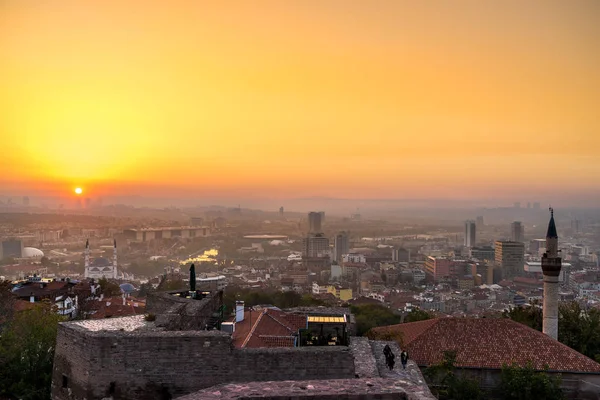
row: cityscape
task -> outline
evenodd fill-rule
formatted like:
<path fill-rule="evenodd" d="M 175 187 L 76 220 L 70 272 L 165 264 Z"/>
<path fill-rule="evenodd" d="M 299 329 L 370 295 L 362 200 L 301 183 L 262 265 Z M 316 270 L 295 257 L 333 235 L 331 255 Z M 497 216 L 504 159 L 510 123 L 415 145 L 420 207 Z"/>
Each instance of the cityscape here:
<path fill-rule="evenodd" d="M 299 0 L 224 3 L 186 0 L 163 2 L 3 0 L 0 4 L 0 134 L 3 152 L 0 162 L 0 400 L 312 400 L 600 400 L 600 126 L 597 114 L 600 101 L 600 3 L 592 1 L 466 2 Z"/>

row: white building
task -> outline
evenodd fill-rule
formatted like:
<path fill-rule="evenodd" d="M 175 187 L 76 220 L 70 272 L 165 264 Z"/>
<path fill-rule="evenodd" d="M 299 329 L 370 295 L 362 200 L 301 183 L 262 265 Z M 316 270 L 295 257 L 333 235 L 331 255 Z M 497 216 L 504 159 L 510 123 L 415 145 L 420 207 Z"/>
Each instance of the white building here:
<path fill-rule="evenodd" d="M 117 274 L 118 270 L 117 265 L 117 249 L 116 240 L 114 241 L 113 252 L 113 258 L 112 262 L 106 258 L 102 257 L 97 258 L 90 262 L 90 255 L 89 240 L 86 241 L 85 256 L 85 268 L 84 277 L 90 279 L 100 279 L 104 278 L 109 279 L 117 279 L 118 275 Z"/>

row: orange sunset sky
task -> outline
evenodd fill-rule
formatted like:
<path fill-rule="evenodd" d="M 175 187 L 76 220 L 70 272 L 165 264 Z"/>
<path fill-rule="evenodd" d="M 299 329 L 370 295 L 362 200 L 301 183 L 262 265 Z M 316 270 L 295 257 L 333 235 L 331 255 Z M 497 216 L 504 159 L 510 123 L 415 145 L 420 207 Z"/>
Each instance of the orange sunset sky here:
<path fill-rule="evenodd" d="M 57 194 L 81 185 L 91 197 L 127 194 L 160 195 L 198 195 L 333 196 L 350 198 L 447 197 L 460 198 L 547 195 L 550 189 L 582 194 L 599 193 L 600 173 L 600 1 L 540 1 L 264 0 L 246 1 L 0 0 L 0 187 L 3 193 Z"/>

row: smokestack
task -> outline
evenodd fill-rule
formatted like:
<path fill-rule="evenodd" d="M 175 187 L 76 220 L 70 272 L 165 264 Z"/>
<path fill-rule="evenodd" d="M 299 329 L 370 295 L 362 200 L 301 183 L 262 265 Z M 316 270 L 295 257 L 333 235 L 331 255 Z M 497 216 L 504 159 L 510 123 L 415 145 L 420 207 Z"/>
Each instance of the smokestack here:
<path fill-rule="evenodd" d="M 33 293 L 31 293 L 30 298 L 30 303 L 35 303 L 35 295 L 34 297 Z"/>
<path fill-rule="evenodd" d="M 558 336 L 558 295 L 559 277 L 561 269 L 561 259 L 558 255 L 558 237 L 552 209 L 550 207 L 551 216 L 548 227 L 546 239 L 546 253 L 543 254 L 542 261 L 542 269 L 544 281 L 543 304 L 543 333 L 556 340 Z"/>
<path fill-rule="evenodd" d="M 236 308 L 235 319 L 236 323 L 241 322 L 244 320 L 244 301 L 236 301 Z"/>

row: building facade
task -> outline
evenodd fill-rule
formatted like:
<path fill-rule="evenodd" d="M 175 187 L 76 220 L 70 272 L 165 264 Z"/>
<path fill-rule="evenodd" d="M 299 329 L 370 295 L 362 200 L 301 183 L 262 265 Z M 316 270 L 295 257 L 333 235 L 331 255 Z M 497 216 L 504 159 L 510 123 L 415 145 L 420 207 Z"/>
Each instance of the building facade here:
<path fill-rule="evenodd" d="M 476 225 L 475 221 L 470 220 L 465 222 L 465 233 L 464 246 L 467 247 L 471 247 L 475 246 L 476 242 Z"/>
<path fill-rule="evenodd" d="M 342 262 L 342 256 L 349 253 L 349 249 L 350 247 L 348 233 L 344 231 L 339 233 L 335 237 L 334 241 L 334 245 L 333 260 L 337 262 Z"/>
<path fill-rule="evenodd" d="M 516 242 L 524 242 L 524 227 L 520 221 L 514 221 L 511 225 L 511 241 Z"/>
<path fill-rule="evenodd" d="M 495 241 L 495 261 L 497 266 L 501 267 L 503 279 L 509 279 L 523 274 L 524 269 L 524 244 L 520 242 L 510 241 Z"/>
<path fill-rule="evenodd" d="M 317 234 L 322 233 L 322 222 L 324 214 L 323 212 L 309 212 L 308 217 L 309 233 L 313 234 Z"/>

